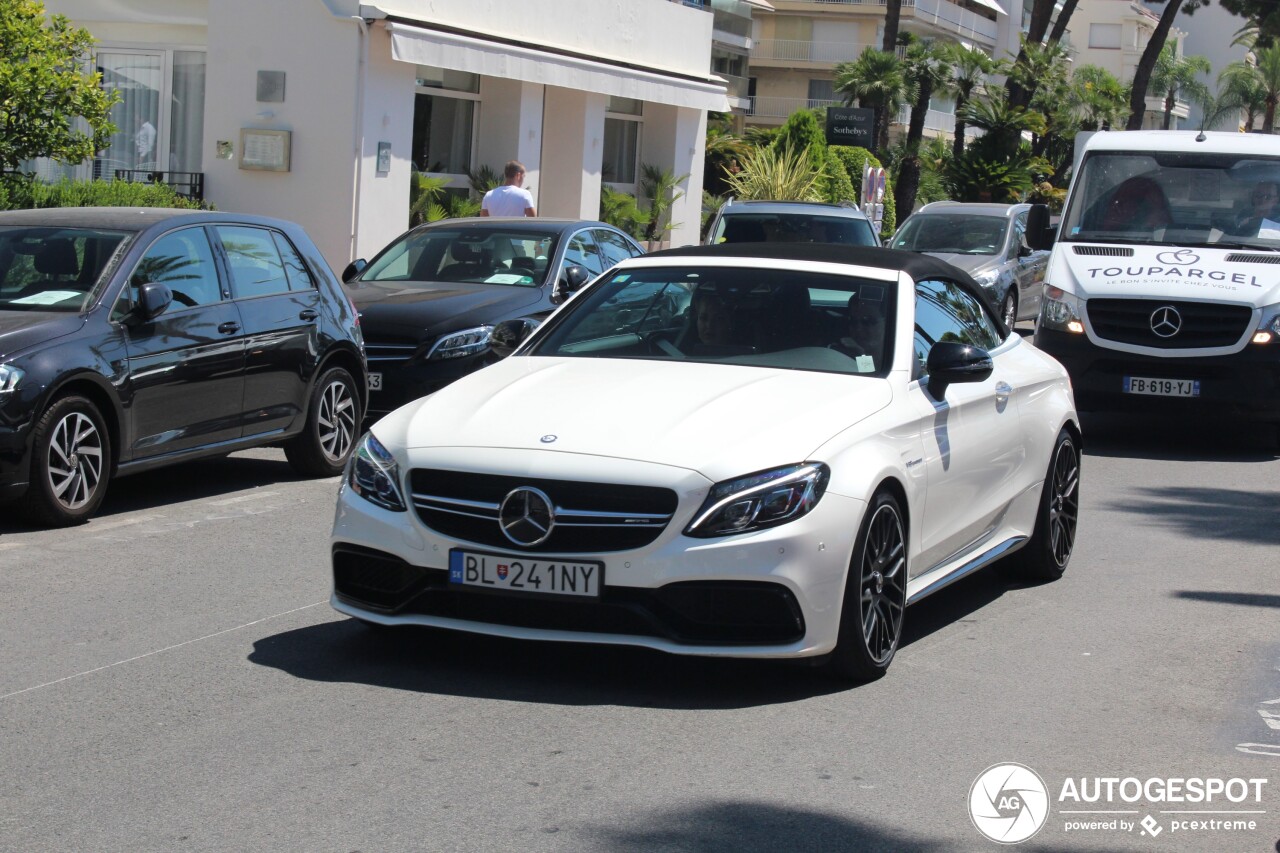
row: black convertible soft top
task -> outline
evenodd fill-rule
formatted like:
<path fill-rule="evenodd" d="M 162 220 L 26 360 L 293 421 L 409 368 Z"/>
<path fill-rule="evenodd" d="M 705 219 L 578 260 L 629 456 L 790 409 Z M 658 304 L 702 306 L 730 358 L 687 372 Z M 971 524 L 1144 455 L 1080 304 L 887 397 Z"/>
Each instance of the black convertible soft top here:
<path fill-rule="evenodd" d="M 913 252 L 884 248 L 812 243 L 763 242 L 759 243 L 732 243 L 683 247 L 650 253 L 642 258 L 688 257 L 695 258 L 729 257 L 792 261 L 806 261 L 856 265 L 905 272 L 916 281 L 934 279 L 954 281 L 985 306 L 991 318 L 1005 336 L 1009 332 L 985 291 L 963 270 L 931 256 Z"/>

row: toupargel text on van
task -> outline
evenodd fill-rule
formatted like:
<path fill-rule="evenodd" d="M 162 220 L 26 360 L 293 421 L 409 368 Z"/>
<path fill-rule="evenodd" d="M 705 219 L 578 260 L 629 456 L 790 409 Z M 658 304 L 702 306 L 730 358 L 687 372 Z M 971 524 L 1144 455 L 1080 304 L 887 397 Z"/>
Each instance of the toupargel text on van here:
<path fill-rule="evenodd" d="M 1270 135 L 1166 131 L 1100 132 L 1088 140 L 1073 181 L 1045 278 L 1046 288 L 1034 343 L 1061 361 L 1070 372 L 1079 408 L 1179 412 L 1209 406 L 1280 425 L 1280 139 Z"/>

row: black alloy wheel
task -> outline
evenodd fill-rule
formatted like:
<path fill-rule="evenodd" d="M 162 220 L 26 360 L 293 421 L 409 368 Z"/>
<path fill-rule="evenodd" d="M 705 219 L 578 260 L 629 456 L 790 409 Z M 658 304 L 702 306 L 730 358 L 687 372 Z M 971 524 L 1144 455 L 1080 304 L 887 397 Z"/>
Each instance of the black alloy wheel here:
<path fill-rule="evenodd" d="M 847 579 L 838 641 L 829 663 L 837 675 L 860 682 L 878 679 L 887 671 L 900 642 L 906 605 L 907 561 L 905 527 L 897 500 L 885 491 L 873 497 L 857 539 Z"/>
<path fill-rule="evenodd" d="M 1027 544 L 1000 565 L 1013 578 L 1037 581 L 1056 580 L 1062 576 L 1073 553 L 1078 521 L 1081 455 L 1077 442 L 1068 430 L 1063 429 L 1056 439 L 1043 489 L 1034 532 Z"/>
<path fill-rule="evenodd" d="M 285 444 L 286 458 L 301 475 L 321 477 L 337 475 L 341 472 L 354 447 L 362 420 L 359 397 L 354 380 L 346 368 L 334 367 L 324 371 L 313 391 L 303 432 Z"/>
<path fill-rule="evenodd" d="M 31 520 L 42 525 L 61 527 L 84 523 L 95 513 L 104 498 L 111 469 L 111 446 L 102 417 L 95 405 L 84 397 L 71 395 L 58 399 L 47 409 L 36 424 L 32 449 L 30 486 L 27 496 L 22 502 L 22 513 Z"/>

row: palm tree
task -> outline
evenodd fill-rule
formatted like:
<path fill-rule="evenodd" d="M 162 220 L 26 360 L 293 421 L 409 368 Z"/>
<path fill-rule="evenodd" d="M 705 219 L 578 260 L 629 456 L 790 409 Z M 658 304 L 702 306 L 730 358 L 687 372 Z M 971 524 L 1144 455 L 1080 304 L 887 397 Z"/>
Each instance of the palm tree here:
<path fill-rule="evenodd" d="M 934 91 L 945 84 L 949 74 L 947 55 L 929 43 L 913 42 L 908 45 L 904 66 L 907 80 L 915 95 L 911 109 L 905 146 L 905 155 L 900 164 L 895 191 L 895 209 L 908 213 L 913 209 L 920 181 L 921 168 L 919 150 L 931 97 Z"/>
<path fill-rule="evenodd" d="M 1150 89 L 1154 94 L 1164 94 L 1163 130 L 1170 129 L 1173 111 L 1180 94 L 1185 95 L 1187 99 L 1199 101 L 1210 96 L 1208 87 L 1196 78 L 1201 74 L 1207 74 L 1213 69 L 1208 57 L 1195 55 L 1178 57 L 1176 44 L 1167 43 L 1161 51 L 1152 73 Z"/>
<path fill-rule="evenodd" d="M 716 194 L 724 194 L 724 185 L 721 175 L 725 170 L 732 172 L 748 146 L 744 139 L 733 132 L 732 122 L 726 113 L 708 113 L 704 158 L 704 188 Z"/>
<path fill-rule="evenodd" d="M 888 129 L 891 118 L 908 98 L 910 90 L 902 62 L 894 53 L 867 48 L 856 61 L 840 63 L 836 66 L 833 88 L 836 93 L 842 96 L 846 105 L 852 105 L 855 99 L 859 106 L 872 108 L 875 112 L 875 137 L 878 150 L 883 151 L 888 148 Z"/>
<path fill-rule="evenodd" d="M 1254 51 L 1255 65 L 1244 62 L 1233 63 L 1224 70 L 1219 80 L 1225 81 L 1229 90 L 1241 87 L 1241 91 L 1246 91 L 1251 85 L 1263 91 L 1264 111 L 1262 132 L 1270 134 L 1274 128 L 1277 105 L 1280 101 L 1280 45 L 1274 45 L 1269 47 L 1259 48 Z"/>
<path fill-rule="evenodd" d="M 1146 97 L 1156 62 L 1165 44 L 1168 34 L 1179 11 L 1188 15 L 1193 14 L 1196 9 L 1209 4 L 1209 0 L 1167 0 L 1166 7 L 1161 13 L 1158 23 L 1141 56 L 1133 78 L 1130 96 L 1130 114 L 1126 124 L 1127 130 L 1137 130 L 1142 128 L 1146 112 Z"/>
<path fill-rule="evenodd" d="M 1073 100 L 1081 115 L 1080 127 L 1086 131 L 1106 130 L 1123 122 L 1127 116 L 1129 98 L 1127 88 L 1110 72 L 1098 66 L 1086 65 L 1076 69 L 1072 76 Z"/>
<path fill-rule="evenodd" d="M 993 59 L 983 51 L 953 41 L 942 48 L 952 67 L 952 76 L 943 89 L 955 96 L 955 107 L 957 115 L 952 150 L 953 156 L 960 156 L 964 151 L 966 126 L 959 113 L 966 103 L 984 90 L 989 78 L 995 75 L 1007 73 L 1007 64 Z"/>
<path fill-rule="evenodd" d="M 1252 130 L 1258 115 L 1265 114 L 1267 94 L 1265 88 L 1258 79 L 1251 66 L 1245 66 L 1250 69 L 1248 73 L 1234 73 L 1230 65 L 1219 74 L 1218 81 L 1221 97 L 1229 102 L 1238 110 L 1243 110 L 1245 114 L 1243 126 L 1246 130 Z"/>
<path fill-rule="evenodd" d="M 821 175 L 813 170 L 807 152 L 769 146 L 757 148 L 743 155 L 739 171 L 725 174 L 725 179 L 731 194 L 740 199 L 821 201 L 819 186 Z"/>
<path fill-rule="evenodd" d="M 1035 134 L 1043 133 L 1045 129 L 1045 119 L 1040 113 L 1011 104 L 1005 92 L 997 90 L 985 97 L 970 101 L 957 115 L 968 123 L 983 130 L 986 135 L 981 142 L 985 155 L 996 158 L 1012 159 L 1017 156 L 1021 141 L 1021 134 L 1025 131 Z"/>

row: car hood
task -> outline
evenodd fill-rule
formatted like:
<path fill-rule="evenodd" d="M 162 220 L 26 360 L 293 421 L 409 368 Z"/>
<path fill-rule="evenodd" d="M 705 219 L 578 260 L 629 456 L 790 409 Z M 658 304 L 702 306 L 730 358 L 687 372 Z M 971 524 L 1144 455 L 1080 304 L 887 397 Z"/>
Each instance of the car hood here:
<path fill-rule="evenodd" d="M 6 311 L 0 310 L 0 361 L 28 348 L 74 332 L 81 328 L 86 321 L 79 313 L 52 312 Z"/>
<path fill-rule="evenodd" d="M 506 286 L 476 283 L 356 282 L 345 287 L 360 314 L 362 327 L 367 337 L 400 336 L 419 339 L 480 324 L 489 323 L 518 316 L 525 310 L 538 305 L 542 299 L 542 288 Z"/>
<path fill-rule="evenodd" d="M 971 274 L 989 268 L 993 268 L 998 265 L 999 255 L 981 255 L 958 253 L 927 252 L 923 253 L 939 259 Z"/>
<path fill-rule="evenodd" d="M 1180 248 L 1173 246 L 1124 246 L 1119 249 L 1132 249 L 1132 256 L 1110 256 L 1079 253 L 1080 247 L 1092 252 L 1101 250 L 1069 242 L 1059 244 L 1054 253 L 1047 281 L 1069 282 L 1074 292 L 1087 298 L 1098 297 L 1155 298 L 1243 302 L 1258 306 L 1280 302 L 1280 282 L 1274 274 L 1275 266 L 1266 262 L 1277 259 L 1274 253 L 1244 249 Z M 1256 258 L 1259 262 L 1228 260 L 1233 256 Z"/>
<path fill-rule="evenodd" d="M 730 365 L 593 358 L 512 357 L 466 377 L 387 419 L 388 440 L 411 448 L 497 448 L 566 453 L 643 461 L 696 470 L 714 481 L 803 460 L 838 433 L 888 405 L 892 398 L 889 381 L 872 377 Z"/>

